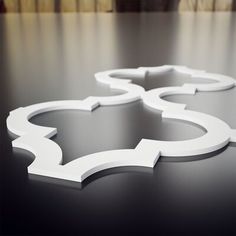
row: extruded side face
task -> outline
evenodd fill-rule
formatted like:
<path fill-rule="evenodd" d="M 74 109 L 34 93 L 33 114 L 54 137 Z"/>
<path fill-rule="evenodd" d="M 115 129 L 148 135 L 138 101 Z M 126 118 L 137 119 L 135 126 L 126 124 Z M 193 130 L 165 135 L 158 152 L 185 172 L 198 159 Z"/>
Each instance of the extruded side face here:
<path fill-rule="evenodd" d="M 224 75 L 208 73 L 204 71 L 195 70 L 182 66 L 165 65 L 158 67 L 142 67 L 135 69 L 123 69 L 101 72 L 95 74 L 96 80 L 106 84 L 113 88 L 125 91 L 126 93 L 116 96 L 102 97 L 89 97 L 83 100 L 77 100 L 55 101 L 42 103 L 19 108 L 10 112 L 7 121 L 8 130 L 16 135 L 21 136 L 12 142 L 12 146 L 30 151 L 35 155 L 35 160 L 28 168 L 28 173 L 55 178 L 81 182 L 89 176 L 99 171 L 114 167 L 129 166 L 137 166 L 153 168 L 158 160 L 159 156 L 170 156 L 176 158 L 183 156 L 185 157 L 209 153 L 217 150 L 232 142 L 236 142 L 236 130 L 231 129 L 225 122 L 217 118 L 203 113 L 187 110 L 185 104 L 174 103 L 163 100 L 163 96 L 175 94 L 194 94 L 199 91 L 217 91 L 229 89 L 235 86 L 236 83 L 234 79 Z M 181 141 L 165 141 L 142 139 L 135 149 L 124 149 L 100 152 L 88 155 L 74 160 L 62 166 L 62 149 L 54 142 L 50 138 L 57 133 L 57 128 L 46 127 L 35 125 L 29 122 L 29 119 L 38 114 L 54 110 L 62 110 L 69 109 L 91 111 L 100 106 L 125 104 L 138 100 L 142 100 L 144 104 L 154 109 L 161 110 L 164 118 L 188 121 L 196 124 L 204 128 L 207 132 L 203 136 L 193 139 Z M 189 83 L 182 86 L 157 88 L 146 92 L 141 86 L 132 83 L 132 81 L 138 78 L 146 79 L 149 72 L 156 73 L 162 73 L 173 70 L 189 75 L 193 78 L 210 80 L 214 80 L 214 83 L 194 84 Z M 121 79 L 127 76 L 132 79 Z"/>

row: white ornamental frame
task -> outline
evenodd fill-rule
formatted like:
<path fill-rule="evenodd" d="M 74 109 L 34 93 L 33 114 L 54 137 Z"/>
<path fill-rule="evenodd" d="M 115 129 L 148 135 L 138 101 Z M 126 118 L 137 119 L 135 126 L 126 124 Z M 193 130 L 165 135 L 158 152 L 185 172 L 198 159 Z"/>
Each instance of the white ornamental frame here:
<path fill-rule="evenodd" d="M 32 164 L 28 167 L 28 173 L 38 175 L 68 180 L 72 181 L 81 182 L 89 176 L 97 172 L 110 168 L 128 166 L 154 167 L 157 161 L 160 156 L 183 157 L 205 154 L 221 149 L 230 142 L 236 142 L 236 130 L 231 128 L 223 121 L 213 116 L 198 112 L 187 110 L 185 104 L 174 103 L 163 100 L 163 96 L 175 94 L 194 94 L 199 91 L 217 91 L 229 89 L 235 86 L 236 82 L 233 78 L 224 75 L 208 73 L 204 71 L 191 69 L 184 66 L 168 65 L 157 67 L 142 67 L 135 69 L 120 69 L 102 72 L 95 74 L 96 80 L 102 83 L 108 84 L 110 88 L 119 89 L 127 92 L 118 96 L 98 97 L 89 97 L 83 100 L 71 100 L 57 101 L 41 103 L 19 108 L 11 111 L 7 119 L 7 129 L 19 137 L 12 141 L 12 146 L 30 151 L 35 155 L 35 159 Z M 91 111 L 100 106 L 124 104 L 139 100 L 143 100 L 144 104 L 154 109 L 161 110 L 163 118 L 175 119 L 188 121 L 196 124 L 204 128 L 206 132 L 203 136 L 193 139 L 181 141 L 164 141 L 145 139 L 141 140 L 135 149 L 124 149 L 100 152 L 84 156 L 76 159 L 62 166 L 62 151 L 59 145 L 49 139 L 57 133 L 57 128 L 39 126 L 29 122 L 29 119 L 38 114 L 55 110 L 64 110 L 69 109 Z M 132 80 L 139 78 L 146 79 L 149 72 L 158 74 L 172 70 L 186 74 L 193 78 L 207 79 L 211 79 L 215 81 L 214 83 L 202 84 L 189 83 L 182 86 L 157 88 L 146 92 L 141 86 L 132 84 Z M 130 79 L 125 79 L 128 75 Z"/>

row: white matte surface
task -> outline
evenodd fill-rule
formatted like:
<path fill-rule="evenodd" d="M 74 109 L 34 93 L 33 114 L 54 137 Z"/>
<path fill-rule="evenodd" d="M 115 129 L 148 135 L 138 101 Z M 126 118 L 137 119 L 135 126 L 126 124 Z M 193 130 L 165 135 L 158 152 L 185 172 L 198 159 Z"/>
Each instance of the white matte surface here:
<path fill-rule="evenodd" d="M 231 129 L 225 122 L 215 117 L 195 111 L 185 110 L 187 105 L 170 102 L 163 100 L 164 96 L 175 94 L 186 94 L 193 95 L 198 91 L 215 91 L 229 89 L 236 85 L 235 80 L 227 76 L 216 74 L 208 73 L 204 71 L 190 69 L 184 66 L 178 66 L 167 65 L 158 67 L 141 67 L 137 69 L 120 69 L 96 73 L 95 76 L 97 81 L 104 83 L 115 89 L 119 89 L 127 92 L 118 96 L 98 97 L 89 97 L 83 100 L 56 101 L 37 104 L 19 108 L 11 111 L 7 119 L 7 126 L 8 130 L 16 135 L 21 136 L 12 142 L 13 147 L 25 149 L 31 152 L 35 155 L 35 160 L 28 168 L 28 173 L 39 175 L 74 181 L 81 182 L 86 178 L 96 172 L 110 168 L 124 166 L 141 166 L 153 168 L 160 155 L 177 157 L 180 156 L 190 156 L 208 153 L 219 149 L 231 142 L 236 142 L 236 130 Z M 100 106 L 123 104 L 135 101 L 140 99 L 143 99 L 144 104 L 154 109 L 161 110 L 163 118 L 183 120 L 194 123 L 202 127 L 206 130 L 206 134 L 198 138 L 181 141 L 165 141 L 142 139 L 135 149 L 127 149 L 107 151 L 92 154 L 74 160 L 62 166 L 62 150 L 56 143 L 49 139 L 58 132 L 56 128 L 46 127 L 35 125 L 29 122 L 30 118 L 38 114 L 54 110 L 61 110 L 70 109 L 90 111 Z M 211 79 L 215 83 L 201 84 L 188 83 L 182 86 L 157 88 L 146 92 L 141 86 L 132 84 L 132 80 L 139 78 L 146 79 L 149 72 L 156 73 L 163 73 L 171 70 L 190 75 L 190 77 L 205 79 Z"/>

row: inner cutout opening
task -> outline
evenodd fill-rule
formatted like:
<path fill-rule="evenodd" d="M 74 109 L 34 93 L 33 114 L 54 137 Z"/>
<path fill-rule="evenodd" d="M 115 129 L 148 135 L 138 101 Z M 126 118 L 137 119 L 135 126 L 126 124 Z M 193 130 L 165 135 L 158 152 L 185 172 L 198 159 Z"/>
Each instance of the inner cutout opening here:
<path fill-rule="evenodd" d="M 63 152 L 63 165 L 77 158 L 90 154 L 103 151 L 119 149 L 131 149 L 135 148 L 142 138 L 149 139 L 168 141 L 186 140 L 196 138 L 202 136 L 205 132 L 202 128 L 191 123 L 177 120 L 163 119 L 161 117 L 161 112 L 149 109 L 140 101 L 116 106 L 106 106 L 98 108 L 92 112 L 78 111 L 73 110 L 55 111 L 50 112 L 39 115 L 32 118 L 31 122 L 38 125 L 52 127 L 56 127 L 58 131 L 57 135 L 52 138 L 52 140 L 59 144 Z"/>
<path fill-rule="evenodd" d="M 174 71 L 169 71 L 167 72 L 163 72 L 159 73 L 153 72 L 148 72 L 146 76 L 146 78 L 131 78 L 131 77 L 127 75 L 128 76 L 123 75 L 120 79 L 132 79 L 132 83 L 135 84 L 142 86 L 146 91 L 156 88 L 163 87 L 177 86 L 181 86 L 186 83 L 196 83 L 194 84 L 202 83 L 200 84 L 214 83 L 215 81 L 216 80 L 209 79 L 195 78 L 191 78 L 191 76 L 183 73 L 181 73 Z"/>

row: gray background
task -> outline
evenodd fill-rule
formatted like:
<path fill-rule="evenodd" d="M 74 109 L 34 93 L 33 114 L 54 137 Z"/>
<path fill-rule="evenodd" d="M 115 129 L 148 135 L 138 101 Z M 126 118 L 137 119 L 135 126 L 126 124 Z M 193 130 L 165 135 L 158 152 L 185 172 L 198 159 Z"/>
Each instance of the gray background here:
<path fill-rule="evenodd" d="M 140 13 L 131 14 L 16 14 L 0 15 L 0 78 L 1 100 L 1 157 L 0 161 L 1 197 L 1 230 L 3 234 L 105 234 L 172 234 L 201 235 L 206 234 L 235 235 L 236 180 L 236 146 L 231 144 L 219 152 L 206 156 L 196 158 L 187 163 L 183 158 L 176 162 L 169 158 L 161 158 L 153 171 L 142 168 L 119 168 L 102 172 L 91 177 L 82 185 L 29 176 L 26 169 L 33 159 L 32 153 L 11 149 L 12 136 L 7 133 L 5 121 L 9 111 L 18 107 L 46 101 L 66 99 L 83 99 L 90 95 L 107 96 L 120 93 L 96 82 L 93 73 L 110 69 L 169 64 L 178 64 L 236 77 L 236 13 Z M 91 113 L 79 111 L 61 111 L 45 113 L 32 119 L 34 123 L 58 128 L 58 134 L 52 139 L 61 145 L 64 155 L 64 163 L 90 153 L 118 148 L 134 148 L 142 137 L 165 140 L 182 140 L 201 136 L 205 131 L 189 123 L 161 119 L 160 112 L 150 110 L 139 101 L 125 105 L 101 107 Z M 186 103 L 189 109 L 199 111 L 216 116 L 227 122 L 232 128 L 236 128 L 236 88 L 225 91 L 208 93 L 204 92 L 198 93 L 194 96 L 182 95 L 165 97 L 170 101 Z M 158 76 L 150 76 L 147 81 L 135 81 L 148 89 L 165 86 L 181 85 L 190 78 L 176 73 L 168 73 Z"/>

